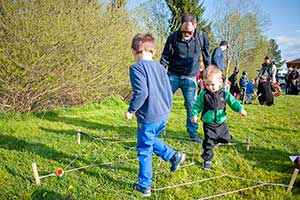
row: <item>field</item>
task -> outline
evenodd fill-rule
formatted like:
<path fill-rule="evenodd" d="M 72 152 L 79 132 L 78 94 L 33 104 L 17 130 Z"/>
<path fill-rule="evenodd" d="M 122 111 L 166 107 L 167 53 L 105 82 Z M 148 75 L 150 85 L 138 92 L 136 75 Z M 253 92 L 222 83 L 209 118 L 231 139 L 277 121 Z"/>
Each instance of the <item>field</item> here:
<path fill-rule="evenodd" d="M 143 199 L 139 194 L 131 190 L 131 184 L 137 180 L 138 161 L 136 157 L 136 120 L 126 121 L 124 114 L 128 105 L 115 96 L 101 103 L 87 106 L 61 109 L 45 112 L 25 114 L 0 114 L 0 199 Z M 248 116 L 242 117 L 227 108 L 228 118 L 227 122 L 234 142 L 246 142 L 249 136 L 251 141 L 249 152 L 244 145 L 230 146 L 222 146 L 215 149 L 215 155 L 213 161 L 213 170 L 209 171 L 201 169 L 202 160 L 201 156 L 202 146 L 188 141 L 188 135 L 185 131 L 185 112 L 182 96 L 176 96 L 167 128 L 161 137 L 168 144 L 178 150 L 187 153 L 187 159 L 182 167 L 175 173 L 169 172 L 170 164 L 153 155 L 153 167 L 154 179 L 151 199 L 206 199 L 211 196 L 226 193 L 227 195 L 213 199 L 300 199 L 300 174 L 291 193 L 286 192 L 295 165 L 289 159 L 290 155 L 300 155 L 300 96 L 288 96 L 283 95 L 275 98 L 275 105 L 271 107 L 262 106 L 257 104 L 245 105 Z M 33 161 L 37 164 L 38 172 L 41 179 L 41 185 L 36 185 L 32 169 Z M 57 168 L 63 168 L 65 172 L 64 176 L 60 178 L 52 175 Z M 78 128 L 82 131 L 80 144 L 76 144 Z M 199 134 L 203 139 L 203 132 L 200 124 Z"/>

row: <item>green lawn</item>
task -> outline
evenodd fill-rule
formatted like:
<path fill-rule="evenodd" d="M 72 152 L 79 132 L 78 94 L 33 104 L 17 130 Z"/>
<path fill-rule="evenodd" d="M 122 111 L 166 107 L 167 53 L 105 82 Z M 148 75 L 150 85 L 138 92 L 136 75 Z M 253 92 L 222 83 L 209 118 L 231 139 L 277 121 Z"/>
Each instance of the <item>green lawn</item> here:
<path fill-rule="evenodd" d="M 136 157 L 136 124 L 135 120 L 126 121 L 123 116 L 128 106 L 118 98 L 112 98 L 102 103 L 83 107 L 55 110 L 44 113 L 33 113 L 25 115 L 5 114 L 0 114 L 0 199 L 143 199 L 139 194 L 130 190 L 131 183 L 137 180 L 138 161 Z M 252 141 L 248 152 L 245 146 L 223 146 L 215 149 L 212 172 L 200 169 L 202 163 L 201 156 L 202 146 L 189 142 L 185 127 L 185 114 L 182 97 L 175 97 L 174 103 L 167 130 L 163 137 L 164 141 L 177 150 L 187 152 L 187 159 L 183 167 L 175 173 L 169 172 L 170 163 L 162 162 L 158 157 L 153 156 L 153 171 L 154 175 L 152 195 L 150 199 L 198 199 L 254 186 L 253 190 L 246 190 L 226 195 L 221 199 L 300 199 L 300 174 L 296 180 L 292 193 L 286 193 L 286 186 L 289 182 L 295 165 L 289 160 L 289 155 L 300 155 L 300 96 L 282 96 L 275 98 L 275 105 L 271 107 L 261 106 L 256 103 L 245 106 L 249 116 L 242 117 L 228 109 L 228 125 L 233 137 L 233 142 L 246 141 L 249 135 Z M 40 177 L 54 173 L 56 169 L 60 167 L 67 171 L 63 179 L 56 177 L 42 177 L 40 186 L 36 186 L 31 166 L 34 161 L 37 165 Z M 81 135 L 81 144 L 77 144 L 77 132 L 78 128 L 89 135 Z M 203 130 L 199 128 L 200 136 L 203 137 Z M 261 187 L 262 183 L 270 183 Z"/>

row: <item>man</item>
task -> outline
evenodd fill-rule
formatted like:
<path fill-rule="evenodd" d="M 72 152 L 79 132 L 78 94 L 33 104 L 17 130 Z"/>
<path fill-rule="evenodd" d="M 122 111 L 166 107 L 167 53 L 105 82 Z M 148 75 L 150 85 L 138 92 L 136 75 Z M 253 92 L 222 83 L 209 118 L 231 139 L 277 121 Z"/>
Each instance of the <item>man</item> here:
<path fill-rule="evenodd" d="M 210 65 L 209 46 L 209 42 L 206 33 L 201 30 L 197 29 L 197 22 L 196 17 L 190 14 L 187 14 L 182 17 L 180 29 L 170 35 L 167 40 L 164 48 L 160 62 L 164 67 L 168 67 L 168 74 L 170 81 L 172 89 L 173 94 L 180 88 L 182 91 L 184 98 L 184 103 L 186 110 L 187 114 L 186 123 L 186 128 L 191 140 L 195 142 L 201 143 L 202 141 L 197 135 L 198 128 L 198 124 L 191 121 L 192 116 L 191 111 L 196 98 L 197 83 L 196 78 L 200 71 L 200 57 L 202 53 L 205 66 Z"/>
<path fill-rule="evenodd" d="M 213 52 L 211 60 L 211 64 L 216 65 L 222 72 L 224 68 L 224 53 L 223 53 L 229 46 L 227 41 L 222 41 L 219 46 L 220 47 L 215 48 Z"/>
<path fill-rule="evenodd" d="M 267 80 L 273 83 L 276 83 L 276 66 L 272 63 L 270 58 L 267 55 L 264 59 L 264 63 L 263 63 L 260 71 L 257 78 L 257 81 L 259 81 L 259 79 L 262 75 L 263 76 L 267 77 Z"/>
<path fill-rule="evenodd" d="M 261 96 L 259 100 L 261 104 L 264 104 L 265 98 L 265 96 L 267 96 L 267 100 L 266 104 L 269 106 L 274 104 L 274 98 L 272 94 L 275 90 L 275 89 L 272 85 L 272 83 L 276 84 L 276 66 L 272 63 L 270 58 L 267 55 L 264 59 L 264 63 L 263 63 L 259 73 L 257 77 L 257 81 L 259 92 L 257 93 L 262 95 Z M 270 95 L 269 88 L 270 88 L 271 93 Z"/>

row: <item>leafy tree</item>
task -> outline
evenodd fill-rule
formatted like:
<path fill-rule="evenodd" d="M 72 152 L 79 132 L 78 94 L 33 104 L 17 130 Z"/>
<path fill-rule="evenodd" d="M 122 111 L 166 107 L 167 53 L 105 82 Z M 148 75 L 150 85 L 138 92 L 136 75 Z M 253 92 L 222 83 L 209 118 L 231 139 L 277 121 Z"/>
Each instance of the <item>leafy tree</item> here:
<path fill-rule="evenodd" d="M 1 5 L 0 28 L 0 110 L 25 112 L 53 108 L 63 106 L 86 104 L 99 101 L 110 95 L 127 95 L 129 90 L 129 83 L 128 76 L 124 76 L 128 71 L 128 67 L 131 62 L 130 42 L 136 30 L 125 12 L 121 9 L 116 11 L 117 15 L 107 12 L 107 7 L 96 0 L 68 1 L 54 0 L 28 1 L 18 0 L 12 1 L 0 0 Z"/>
<path fill-rule="evenodd" d="M 214 22 L 215 32 L 216 37 L 219 41 L 223 40 L 227 40 L 230 44 L 230 48 L 226 52 L 226 63 L 225 67 L 226 71 L 226 76 L 229 76 L 229 67 L 238 66 L 244 70 L 251 71 L 254 75 L 256 68 L 250 61 L 254 56 L 262 57 L 266 55 L 259 55 L 254 51 L 259 49 L 257 49 L 258 42 L 262 37 L 262 30 L 267 22 L 266 18 L 263 18 L 266 20 L 262 20 L 258 17 L 261 16 L 260 11 L 255 5 L 253 1 L 249 1 L 241 0 L 237 1 L 219 0 L 218 4 L 219 6 L 218 11 L 218 15 L 216 15 L 216 21 Z M 263 49 L 265 49 L 264 46 L 259 45 Z"/>
<path fill-rule="evenodd" d="M 270 39 L 269 41 L 269 45 L 268 54 L 273 60 L 275 63 L 277 67 L 281 67 L 286 61 L 287 60 L 282 60 L 281 54 L 281 50 L 278 49 L 278 46 L 275 39 Z"/>
<path fill-rule="evenodd" d="M 148 0 L 141 4 L 131 12 L 134 17 L 135 20 L 138 24 L 142 32 L 143 31 L 147 31 L 152 33 L 156 36 L 155 37 L 159 39 L 159 43 L 163 43 L 163 42 L 167 37 L 170 31 L 168 18 L 169 19 L 171 15 L 171 14 L 169 10 L 165 1 L 155 0 Z"/>
<path fill-rule="evenodd" d="M 113 12 L 114 12 L 119 9 L 124 9 L 127 2 L 127 0 L 109 0 L 109 3 L 108 8 Z"/>

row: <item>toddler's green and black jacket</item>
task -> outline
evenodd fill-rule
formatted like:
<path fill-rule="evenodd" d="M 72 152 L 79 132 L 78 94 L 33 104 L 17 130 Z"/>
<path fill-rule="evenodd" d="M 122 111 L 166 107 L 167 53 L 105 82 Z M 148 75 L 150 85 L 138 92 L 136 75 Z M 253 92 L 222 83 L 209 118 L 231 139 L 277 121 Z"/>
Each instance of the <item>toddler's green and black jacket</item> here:
<path fill-rule="evenodd" d="M 213 93 L 210 92 L 206 89 L 200 92 L 200 93 L 196 102 L 193 106 L 192 111 L 192 116 L 194 116 L 198 117 L 199 113 L 202 112 L 201 120 L 205 123 L 214 124 L 219 124 L 223 123 L 226 119 L 226 102 L 230 107 L 230 108 L 236 112 L 239 112 L 244 109 L 243 107 L 238 100 L 237 100 L 231 95 L 229 91 L 224 88 L 222 88 L 217 91 Z"/>

